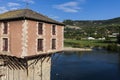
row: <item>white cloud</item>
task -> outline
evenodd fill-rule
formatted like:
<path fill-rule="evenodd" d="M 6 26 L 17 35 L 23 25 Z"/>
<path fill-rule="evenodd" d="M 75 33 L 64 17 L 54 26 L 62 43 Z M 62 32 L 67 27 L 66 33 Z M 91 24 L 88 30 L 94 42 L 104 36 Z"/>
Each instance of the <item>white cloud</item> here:
<path fill-rule="evenodd" d="M 53 19 L 58 19 L 60 17 L 58 16 L 50 15 L 49 17 Z"/>
<path fill-rule="evenodd" d="M 0 13 L 4 13 L 5 12 L 9 10 L 5 7 L 0 7 Z"/>
<path fill-rule="evenodd" d="M 28 3 L 34 4 L 35 2 L 32 0 L 18 0 L 21 1 Z"/>
<path fill-rule="evenodd" d="M 10 10 L 17 10 L 19 8 L 15 7 L 11 7 L 13 8 L 10 8 Z"/>
<path fill-rule="evenodd" d="M 2 13 L 6 12 L 10 10 L 15 10 L 19 8 L 20 4 L 12 2 L 8 2 L 7 5 L 8 6 L 0 6 L 0 13 Z"/>
<path fill-rule="evenodd" d="M 56 16 L 53 16 L 53 19 L 58 19 L 60 17 Z"/>
<path fill-rule="evenodd" d="M 20 6 L 20 4 L 11 2 L 9 2 L 8 5 L 10 7 Z"/>
<path fill-rule="evenodd" d="M 79 2 L 75 1 L 71 2 L 69 2 L 57 5 L 54 5 L 54 8 L 62 10 L 65 12 L 74 12 L 72 13 L 78 12 L 81 8 L 79 6 Z"/>

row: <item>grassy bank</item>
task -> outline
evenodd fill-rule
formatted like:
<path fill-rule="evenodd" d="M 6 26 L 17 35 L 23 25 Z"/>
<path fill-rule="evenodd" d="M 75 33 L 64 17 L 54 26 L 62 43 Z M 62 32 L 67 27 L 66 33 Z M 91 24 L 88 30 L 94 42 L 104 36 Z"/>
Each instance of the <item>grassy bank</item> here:
<path fill-rule="evenodd" d="M 94 40 L 77 40 L 69 39 L 65 39 L 64 43 L 65 45 L 65 47 L 69 47 L 80 48 L 87 48 L 85 47 L 89 48 L 98 47 L 104 48 L 110 51 L 115 51 L 120 52 L 120 46 L 116 46 L 118 45 L 113 41 L 108 41 Z"/>
<path fill-rule="evenodd" d="M 97 40 L 75 40 L 69 39 L 65 39 L 65 42 L 64 40 L 65 47 L 75 47 L 79 48 L 88 47 L 104 47 L 109 46 L 107 45 L 111 42 Z"/>
<path fill-rule="evenodd" d="M 110 44 L 106 47 L 104 48 L 107 49 L 109 51 L 119 52 L 120 54 L 120 46 L 119 46 L 116 44 Z"/>

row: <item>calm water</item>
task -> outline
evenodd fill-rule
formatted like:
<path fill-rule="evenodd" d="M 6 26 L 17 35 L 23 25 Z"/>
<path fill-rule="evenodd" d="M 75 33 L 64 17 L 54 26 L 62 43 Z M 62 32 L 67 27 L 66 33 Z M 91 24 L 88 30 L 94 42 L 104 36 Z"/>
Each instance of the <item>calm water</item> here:
<path fill-rule="evenodd" d="M 95 50 L 91 52 L 65 52 L 61 54 L 62 53 L 60 53 L 53 55 L 52 62 L 53 63 L 51 71 L 51 80 L 120 80 L 120 55 L 116 53 L 109 52 L 104 50 Z"/>

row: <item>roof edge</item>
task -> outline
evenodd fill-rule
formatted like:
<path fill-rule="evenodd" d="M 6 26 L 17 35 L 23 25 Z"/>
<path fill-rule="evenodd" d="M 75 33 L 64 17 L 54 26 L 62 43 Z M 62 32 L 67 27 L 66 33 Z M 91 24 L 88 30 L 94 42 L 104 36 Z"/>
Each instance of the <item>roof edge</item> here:
<path fill-rule="evenodd" d="M 14 10 L 8 11 L 4 13 L 1 13 L 4 15 L 8 15 L 8 13 L 11 14 L 15 12 L 19 11 L 18 14 L 15 14 L 16 16 L 11 17 L 6 17 L 0 18 L 0 21 L 9 21 L 16 20 L 21 19 L 19 20 L 23 19 L 27 19 L 31 20 L 44 22 L 49 23 L 56 24 L 64 26 L 66 25 L 64 24 L 63 23 L 48 17 L 33 10 L 29 9 L 17 9 L 19 10 Z M 36 15 L 38 16 L 41 15 L 42 17 L 43 18 L 44 17 L 46 19 L 42 19 L 39 17 L 40 18 L 32 17 Z M 32 13 L 32 16 L 29 16 L 30 14 L 31 13 Z M 21 16 L 18 16 L 16 15 L 20 15 Z M 50 22 L 50 20 L 51 20 L 51 21 Z M 29 13 L 29 12 L 30 12 L 30 13 Z M 0 15 L 1 15 L 1 14 L 0 14 Z"/>
<path fill-rule="evenodd" d="M 60 23 L 56 22 L 58 23 L 54 22 L 45 21 L 43 20 L 35 19 L 23 16 L 23 17 L 12 18 L 0 19 L 0 21 L 11 21 L 22 20 L 26 20 L 24 19 L 30 20 L 42 22 L 53 24 L 61 25 L 62 26 L 66 26 L 64 25 L 66 24 L 62 23 L 58 22 Z"/>

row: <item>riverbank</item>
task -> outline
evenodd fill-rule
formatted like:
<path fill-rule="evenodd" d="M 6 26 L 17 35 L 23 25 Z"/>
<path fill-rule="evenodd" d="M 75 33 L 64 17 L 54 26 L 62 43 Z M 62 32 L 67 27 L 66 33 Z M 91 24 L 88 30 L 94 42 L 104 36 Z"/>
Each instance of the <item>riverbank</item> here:
<path fill-rule="evenodd" d="M 101 48 L 105 49 L 109 51 L 118 52 L 120 52 L 120 45 L 118 44 L 114 41 L 99 40 L 79 40 L 69 39 L 65 39 L 64 43 L 65 45 L 65 47 L 69 47 L 64 49 L 67 51 L 70 51 L 68 50 L 73 51 L 73 50 L 76 51 L 87 51 L 88 49 L 88 51 L 93 48 L 99 48 L 97 49 Z M 72 48 L 69 49 L 70 46 Z"/>
<path fill-rule="evenodd" d="M 112 43 L 114 43 L 109 41 L 95 40 L 79 40 L 69 39 L 65 39 L 64 41 L 65 47 L 69 47 L 80 48 L 86 48 L 86 47 L 88 48 L 91 47 L 89 48 L 94 47 L 105 47 Z"/>
<path fill-rule="evenodd" d="M 66 47 L 65 46 L 64 51 L 92 51 L 92 48 L 76 48 L 70 47 Z"/>
<path fill-rule="evenodd" d="M 119 52 L 120 54 L 120 47 L 118 43 L 118 45 L 116 44 L 109 44 L 108 46 L 104 47 L 106 50 L 115 52 Z"/>

